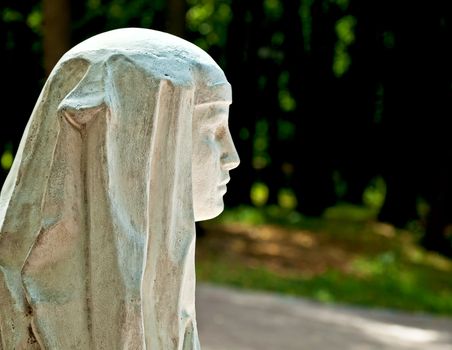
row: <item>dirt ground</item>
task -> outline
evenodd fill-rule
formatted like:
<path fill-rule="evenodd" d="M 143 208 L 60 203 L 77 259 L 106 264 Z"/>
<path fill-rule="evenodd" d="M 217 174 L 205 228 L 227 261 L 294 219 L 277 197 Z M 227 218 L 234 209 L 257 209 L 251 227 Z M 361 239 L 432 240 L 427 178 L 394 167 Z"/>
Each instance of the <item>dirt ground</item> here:
<path fill-rule="evenodd" d="M 352 241 L 345 239 L 332 237 L 331 234 L 301 229 L 287 228 L 269 224 L 254 226 L 247 224 L 234 223 L 222 224 L 209 223 L 202 226 L 197 243 L 197 256 L 199 260 L 211 255 L 222 255 L 226 260 L 239 262 L 250 267 L 263 267 L 280 274 L 290 274 L 294 273 L 308 277 L 321 274 L 331 268 L 346 272 L 349 268 L 350 263 L 365 249 L 367 254 L 371 254 L 383 248 L 388 243 L 391 228 L 381 224 L 373 223 L 372 229 L 374 233 L 373 242 L 361 242 L 357 239 Z"/>

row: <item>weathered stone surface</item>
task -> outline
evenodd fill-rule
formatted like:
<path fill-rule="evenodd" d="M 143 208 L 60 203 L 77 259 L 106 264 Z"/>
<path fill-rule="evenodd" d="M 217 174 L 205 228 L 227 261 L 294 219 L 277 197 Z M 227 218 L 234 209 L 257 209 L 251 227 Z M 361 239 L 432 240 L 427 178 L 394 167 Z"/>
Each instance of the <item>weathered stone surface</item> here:
<path fill-rule="evenodd" d="M 54 69 L 44 87 L 26 128 L 12 168 L 2 189 L 0 203 L 0 349 L 123 349 L 180 350 L 199 349 L 194 302 L 195 283 L 194 262 L 195 236 L 194 221 L 212 218 L 222 211 L 229 171 L 238 165 L 238 158 L 227 125 L 227 112 L 231 99 L 231 89 L 221 69 L 204 51 L 177 37 L 151 30 L 129 28 L 104 33 L 86 40 L 66 53 Z"/>

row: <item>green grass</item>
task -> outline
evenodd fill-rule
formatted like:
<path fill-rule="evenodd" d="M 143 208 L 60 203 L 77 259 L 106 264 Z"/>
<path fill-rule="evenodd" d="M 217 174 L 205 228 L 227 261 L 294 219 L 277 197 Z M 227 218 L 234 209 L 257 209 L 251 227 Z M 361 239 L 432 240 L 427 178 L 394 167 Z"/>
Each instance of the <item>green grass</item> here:
<path fill-rule="evenodd" d="M 349 253 L 349 261 L 347 270 L 332 268 L 313 275 L 295 271 L 281 273 L 265 266 L 245 263 L 246 261 L 213 251 L 197 261 L 197 274 L 199 280 L 251 289 L 271 291 L 292 295 L 302 296 L 329 303 L 343 303 L 430 313 L 452 315 L 452 261 L 436 254 L 424 250 L 416 244 L 417 233 L 399 230 L 375 222 L 375 213 L 371 210 L 344 205 L 340 205 L 327 211 L 323 218 L 306 218 L 296 213 L 281 212 L 279 208 L 240 208 L 226 212 L 221 219 L 207 225 L 207 230 L 219 223 L 226 225 L 239 222 L 257 227 L 264 224 L 280 225 L 296 229 L 309 230 L 314 235 L 321 235 L 328 245 L 337 246 Z"/>
<path fill-rule="evenodd" d="M 331 270 L 324 274 L 312 278 L 280 276 L 268 270 L 228 264 L 218 261 L 214 264 L 210 262 L 198 264 L 197 271 L 199 280 L 251 289 L 256 289 L 277 292 L 291 295 L 308 297 L 318 301 L 330 303 L 334 302 L 414 311 L 420 311 L 441 314 L 452 314 L 452 292 L 450 288 L 433 288 L 427 283 L 435 277 L 413 271 L 402 274 L 398 273 L 381 277 L 371 276 L 367 278 L 358 278 L 344 275 L 337 271 Z"/>

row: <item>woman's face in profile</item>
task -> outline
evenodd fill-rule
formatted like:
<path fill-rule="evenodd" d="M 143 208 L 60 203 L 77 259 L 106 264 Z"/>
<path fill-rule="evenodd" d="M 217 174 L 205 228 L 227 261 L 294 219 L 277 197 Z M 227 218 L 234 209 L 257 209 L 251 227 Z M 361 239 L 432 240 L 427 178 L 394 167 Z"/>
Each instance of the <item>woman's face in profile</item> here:
<path fill-rule="evenodd" d="M 223 196 L 227 191 L 226 184 L 230 181 L 229 170 L 236 168 L 239 164 L 239 157 L 235 148 L 228 126 L 228 115 L 230 102 L 223 101 L 219 101 L 195 106 L 193 121 L 193 145 L 192 168 L 194 213 L 195 221 L 207 220 L 217 216 L 224 210 Z"/>

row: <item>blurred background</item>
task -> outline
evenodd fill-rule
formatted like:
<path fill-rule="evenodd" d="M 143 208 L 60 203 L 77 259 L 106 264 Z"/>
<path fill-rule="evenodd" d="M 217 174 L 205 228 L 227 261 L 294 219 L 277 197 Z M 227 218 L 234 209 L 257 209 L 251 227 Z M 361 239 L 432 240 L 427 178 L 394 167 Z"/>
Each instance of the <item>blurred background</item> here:
<path fill-rule="evenodd" d="M 448 127 L 452 114 L 452 11 L 450 1 L 366 0 L 167 0 L 36 0 L 22 1 L 2 0 L 0 7 L 0 55 L 3 68 L 2 89 L 3 122 L 0 130 L 1 184 L 6 177 L 25 126 L 47 76 L 61 55 L 75 44 L 97 33 L 120 27 L 143 27 L 166 31 L 185 38 L 209 52 L 224 70 L 233 88 L 233 102 L 230 112 L 230 127 L 242 164 L 233 173 L 225 200 L 228 210 L 218 219 L 198 226 L 198 276 L 200 280 L 306 296 L 325 302 L 340 302 L 452 314 L 452 216 L 451 131 Z"/>

